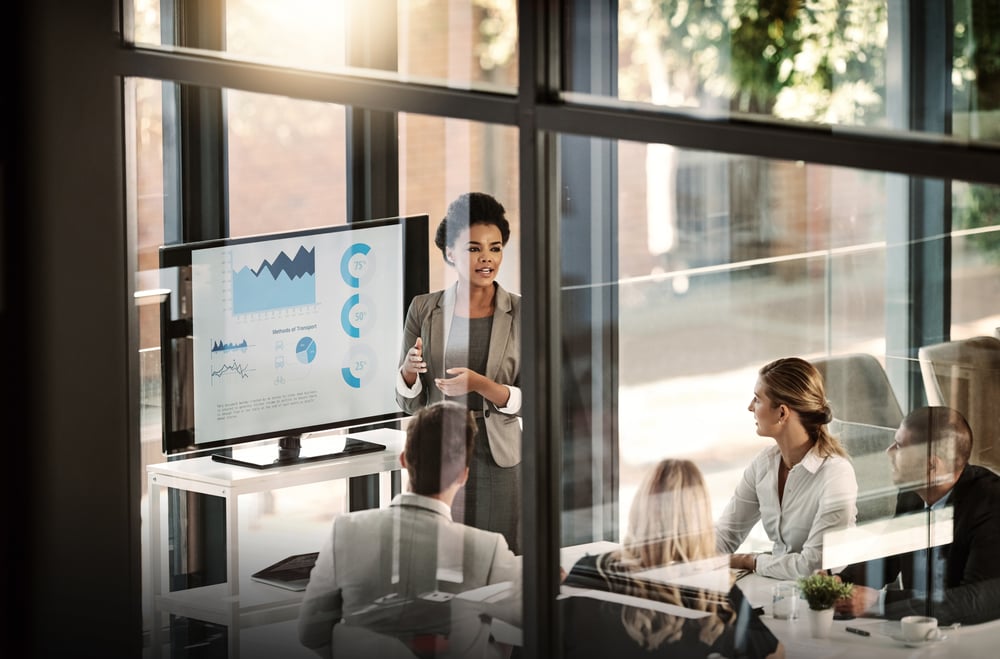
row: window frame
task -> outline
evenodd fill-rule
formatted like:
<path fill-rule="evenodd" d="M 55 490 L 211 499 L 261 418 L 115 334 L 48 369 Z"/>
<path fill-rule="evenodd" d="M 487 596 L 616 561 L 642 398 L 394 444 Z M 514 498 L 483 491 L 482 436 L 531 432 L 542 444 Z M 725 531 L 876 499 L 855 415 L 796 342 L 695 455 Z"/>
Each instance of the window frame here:
<path fill-rule="evenodd" d="M 1000 154 L 994 146 L 914 133 L 882 134 L 833 126 L 802 126 L 756 118 L 717 119 L 628 103 L 594 95 L 563 92 L 564 60 L 568 19 L 584 6 L 582 0 L 550 0 L 541 4 L 518 1 L 519 81 L 517 96 L 396 81 L 367 74 L 319 73 L 246 62 L 192 49 L 137 46 L 129 43 L 130 3 L 126 0 L 120 17 L 123 40 L 111 59 L 111 71 L 120 78 L 141 77 L 218 89 L 234 89 L 344 105 L 359 113 L 358 136 L 376 137 L 391 144 L 392 117 L 404 112 L 511 126 L 519 132 L 521 189 L 522 281 L 537 282 L 524 301 L 524 500 L 540 503 L 525 510 L 525 649 L 527 656 L 560 656 L 560 632 L 554 604 L 557 591 L 562 497 L 559 486 L 562 467 L 563 409 L 561 338 L 566 320 L 561 316 L 560 203 L 561 160 L 557 145 L 560 135 L 666 144 L 686 148 L 885 172 L 913 178 L 908 197 L 915 207 L 926 195 L 949 195 L 937 185 L 953 180 L 1000 185 Z M 909 265 L 900 283 L 907 291 L 906 323 L 891 330 L 900 350 L 947 331 L 948 280 L 929 286 L 913 273 L 940 266 L 948 277 L 947 243 L 931 254 L 912 246 L 922 234 L 950 231 L 950 217 L 930 228 L 919 222 L 925 215 L 910 215 L 901 243 L 909 246 L 894 257 Z M 352 189 L 388 192 L 393 180 L 384 168 L 373 167 L 387 152 L 357 154 Z M 393 202 L 379 208 L 374 195 L 351 206 L 350 217 L 389 213 Z M 598 6 L 613 16 L 617 3 L 610 0 Z M 912 22 L 902 28 L 918 32 Z"/>

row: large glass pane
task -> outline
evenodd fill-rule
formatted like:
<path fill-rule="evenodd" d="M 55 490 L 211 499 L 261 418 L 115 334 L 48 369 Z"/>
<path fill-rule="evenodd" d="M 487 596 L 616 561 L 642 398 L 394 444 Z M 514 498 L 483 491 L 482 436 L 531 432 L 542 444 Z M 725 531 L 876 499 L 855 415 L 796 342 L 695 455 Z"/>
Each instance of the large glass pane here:
<path fill-rule="evenodd" d="M 935 483 L 988 476 L 998 465 L 1000 342 L 995 336 L 999 303 L 992 189 L 953 181 L 921 180 L 861 170 L 678 149 L 669 146 L 563 137 L 558 141 L 566 203 L 561 204 L 564 422 L 563 465 L 562 567 L 569 572 L 559 604 L 569 656 L 602 656 L 644 643 L 672 655 L 709 645 L 726 657 L 741 633 L 728 617 L 744 598 L 765 611 L 755 641 L 763 647 L 796 638 L 790 622 L 774 618 L 771 587 L 825 569 L 864 564 L 843 574 L 858 582 L 894 568 L 887 556 L 962 542 L 961 504 L 942 499 Z M 958 587 L 958 580 L 930 586 L 909 568 L 898 568 L 879 588 L 901 575 L 907 590 L 887 604 L 931 610 L 944 619 L 961 619 L 930 589 Z M 914 411 L 926 405 L 952 407 L 968 421 L 973 444 L 950 453 L 938 449 L 959 435 Z M 821 430 L 835 438 L 846 453 L 811 461 Z M 935 482 L 905 461 L 930 456 L 946 476 Z M 897 514 L 922 509 L 925 503 L 943 502 L 940 514 L 914 518 Z M 706 615 L 722 621 L 710 635 L 700 635 Z M 983 599 L 991 617 L 1000 614 L 1000 601 Z M 763 374 L 764 365 L 789 356 L 803 362 L 781 362 Z M 748 561 L 756 561 L 756 574 L 742 576 Z M 985 614 L 969 610 L 968 621 Z"/>
<path fill-rule="evenodd" d="M 346 135 L 345 109 L 340 106 L 227 90 L 226 95 L 230 235 L 237 236 L 346 223 L 347 194 Z"/>
<path fill-rule="evenodd" d="M 441 81 L 476 88 L 484 87 L 513 92 L 517 86 L 517 0 L 470 0 L 457 2 L 446 0 L 427 0 L 423 2 L 400 0 L 398 6 L 399 73 L 414 80 Z"/>
<path fill-rule="evenodd" d="M 143 537 L 143 592 L 152 593 L 149 536 L 151 520 L 171 520 L 160 550 L 172 589 L 216 583 L 226 564 L 225 515 L 218 516 L 217 500 L 202 505 L 190 494 L 175 490 L 159 498 L 158 511 L 149 510 L 147 466 L 166 463 L 162 422 L 164 417 L 161 330 L 172 316 L 164 311 L 177 301 L 168 271 L 160 271 L 160 247 L 179 241 L 180 209 L 186 205 L 174 197 L 182 188 L 178 169 L 214 160 L 221 145 L 228 145 L 228 188 L 214 171 L 214 191 L 201 190 L 210 198 L 227 189 L 233 235 L 244 235 L 345 223 L 344 108 L 232 92 L 228 98 L 228 140 L 199 142 L 208 151 L 180 164 L 180 150 L 174 138 L 190 128 L 179 126 L 176 99 L 184 93 L 171 83 L 139 79 L 133 81 L 136 135 L 130 161 L 134 163 L 135 204 L 133 208 L 138 250 L 136 278 L 141 393 L 140 398 Z M 340 478 L 301 486 L 263 491 L 239 497 L 234 503 L 240 519 L 238 553 L 245 569 L 242 578 L 290 554 L 318 550 L 333 514 L 348 507 L 348 484 Z M 236 633 L 195 618 L 171 626 L 175 644 L 225 645 L 228 634 Z M 248 631 L 244 643 L 263 637 L 285 656 L 294 656 L 298 649 L 293 627 Z M 147 606 L 144 610 L 144 629 L 149 631 L 163 620 Z M 199 186 L 188 178 L 193 189 L 185 191 L 192 207 Z M 388 476 L 378 483 L 386 500 L 389 496 Z M 221 127 L 199 124 L 208 136 Z M 210 608 L 222 600 L 206 595 Z M 202 551 L 209 544 L 217 550 Z M 207 95 L 196 95 L 203 103 Z"/>
<path fill-rule="evenodd" d="M 647 103 L 677 111 L 720 117 L 752 115 L 762 118 L 881 130 L 924 131 L 972 140 L 996 141 L 1000 135 L 997 122 L 995 6 L 987 0 L 911 4 L 872 0 L 789 2 L 783 0 L 667 1 L 625 0 L 618 4 L 618 59 L 616 88 L 600 89 L 583 81 L 592 64 L 586 57 L 572 56 L 568 90 L 614 95 L 623 100 Z M 583 16 L 585 3 L 575 3 L 575 11 Z"/>
<path fill-rule="evenodd" d="M 228 90 L 186 87 L 158 81 L 136 80 L 134 153 L 138 247 L 137 280 L 142 355 L 144 451 L 141 470 L 184 471 L 177 463 L 210 460 L 204 453 L 166 454 L 163 437 L 164 402 L 163 385 L 161 342 L 164 326 L 182 330 L 192 316 L 177 307 L 183 285 L 175 268 L 160 268 L 160 248 L 183 241 L 182 231 L 224 233 L 233 238 L 345 224 L 347 187 L 345 109 L 338 106 Z M 154 554 L 169 587 L 159 593 L 205 587 L 206 606 L 212 610 L 224 604 L 228 561 L 239 553 L 240 605 L 270 612 L 273 602 L 302 596 L 264 589 L 248 575 L 289 556 L 319 551 L 330 533 L 332 518 L 354 506 L 362 484 L 341 478 L 311 479 L 300 474 L 301 485 L 282 487 L 283 477 L 275 478 L 276 487 L 245 493 L 224 510 L 221 497 L 197 497 L 176 484 L 156 495 L 156 507 L 151 511 L 148 486 L 143 486 L 144 544 L 144 593 L 154 592 L 149 578 Z M 516 132 L 512 128 L 405 114 L 399 118 L 400 205 L 403 215 L 430 215 L 428 252 L 416 267 L 426 269 L 432 292 L 453 286 L 463 275 L 447 264 L 432 240 L 438 223 L 455 197 L 470 191 L 489 193 L 504 205 L 511 232 L 501 268 L 492 267 L 498 283 L 512 294 L 520 294 L 519 222 Z M 218 624 L 219 616 L 165 619 L 166 600 L 145 611 L 144 628 L 175 648 L 193 644 L 234 648 L 233 643 L 285 656 L 306 656 L 310 651 L 298 642 L 294 621 L 237 629 Z M 440 592 L 471 589 L 482 572 L 480 564 L 463 574 L 461 562 L 444 564 Z M 381 508 L 386 508 L 399 490 L 408 491 L 413 483 L 406 472 L 387 470 L 374 483 Z M 394 341 L 378 357 L 394 367 L 400 346 Z M 157 555 L 148 541 L 153 521 L 163 528 Z M 234 510 L 240 519 L 233 536 L 225 536 L 227 515 Z M 503 501 L 517 523 L 521 507 Z M 519 540 L 511 536 L 510 547 L 520 554 Z M 257 447 L 270 448 L 274 440 L 262 440 Z M 367 545 L 353 548 L 364 554 L 372 549 Z M 519 595 L 509 605 L 520 608 Z M 517 385 L 516 371 L 508 384 Z M 169 359 L 170 369 L 181 362 Z M 449 368 L 463 364 L 452 359 Z M 480 519 L 469 523 L 486 527 Z"/>
<path fill-rule="evenodd" d="M 478 555 L 478 565 L 470 568 L 468 553 L 463 584 L 437 582 L 436 589 L 457 593 L 450 610 L 453 617 L 449 647 L 459 656 L 505 656 L 513 645 L 520 644 L 521 600 L 520 556 L 526 543 L 522 536 L 521 469 L 521 309 L 519 176 L 516 131 L 508 127 L 402 113 L 399 118 L 400 210 L 402 214 L 429 214 L 429 293 L 413 300 L 407 315 L 403 344 L 408 353 L 418 350 L 425 365 L 423 372 L 414 372 L 410 381 L 403 361 L 403 381 L 417 391 L 404 390 L 397 398 L 411 416 L 405 421 L 408 430 L 423 428 L 422 416 L 439 401 L 457 402 L 474 415 L 475 439 L 467 480 L 451 500 L 451 518 L 477 529 L 466 531 L 466 552 L 485 539 L 492 545 L 499 533 L 503 538 L 494 557 Z M 507 570 L 508 549 L 518 556 L 515 571 Z M 455 384 L 467 376 L 469 387 Z M 511 581 L 506 584 L 493 583 L 499 579 Z M 478 640 L 467 636 L 471 628 Z"/>
<path fill-rule="evenodd" d="M 433 235 L 450 202 L 463 192 L 478 191 L 492 195 L 505 207 L 511 226 L 511 233 L 498 281 L 511 291 L 520 293 L 520 241 L 519 180 L 517 164 L 517 134 L 514 128 L 452 119 L 445 119 L 423 115 L 401 114 L 399 118 L 400 170 L 400 213 L 405 214 L 430 214 L 430 287 L 432 291 L 455 283 L 455 270 L 444 263 L 441 253 L 433 246 Z"/>
<path fill-rule="evenodd" d="M 141 486 L 142 499 L 141 506 L 145 530 L 148 518 L 146 465 L 162 461 L 161 438 L 162 396 L 159 342 L 160 306 L 162 296 L 159 291 L 158 264 L 158 248 L 163 242 L 164 227 L 162 82 L 134 78 L 126 88 L 134 92 L 134 153 L 129 156 L 135 168 L 131 180 L 135 187 L 135 204 L 133 208 L 137 239 L 136 303 L 138 323 L 140 391 L 139 399 Z M 144 605 L 143 630 L 150 630 L 151 611 Z M 149 592 L 148 571 L 143 569 L 143 592 Z M 148 565 L 148 547 L 143 543 L 143 567 Z"/>
<path fill-rule="evenodd" d="M 359 2 L 344 0 L 296 0 L 292 2 L 272 0 L 223 0 L 209 3 L 185 2 L 168 3 L 172 13 L 162 17 L 161 3 L 156 0 L 138 0 L 133 4 L 136 42 L 145 45 L 165 44 L 220 51 L 245 60 L 326 72 L 369 69 L 404 79 L 432 84 L 513 92 L 517 85 L 517 17 L 515 0 L 424 0 L 418 3 L 405 0 L 382 0 Z M 182 21 L 186 29 L 176 27 Z"/>
<path fill-rule="evenodd" d="M 161 44 L 160 34 L 161 26 L 160 0 L 134 0 L 132 5 L 134 20 L 135 39 L 136 43 L 151 44 Z"/>
<path fill-rule="evenodd" d="M 330 71 L 339 69 L 345 65 L 347 33 L 347 2 L 341 1 L 293 0 L 289 2 L 275 2 L 268 0 L 223 0 L 225 28 L 225 51 L 233 56 L 270 62 L 292 67 Z"/>
<path fill-rule="evenodd" d="M 1000 364 L 1000 232 L 1000 220 L 997 213 L 1000 189 L 991 186 L 971 185 L 956 182 L 953 186 L 955 229 L 951 234 L 951 315 L 950 334 L 946 340 L 923 348 L 920 353 L 923 378 L 929 404 L 953 406 L 966 416 L 973 433 L 973 461 L 1000 471 Z"/>
<path fill-rule="evenodd" d="M 620 244 L 619 428 L 622 465 L 638 469 L 648 455 L 686 455 L 711 467 L 704 469 L 718 514 L 747 462 L 762 448 L 759 442 L 739 440 L 752 431 L 752 417 L 747 411 L 759 367 L 778 357 L 797 355 L 809 359 L 834 354 L 869 353 L 885 361 L 886 198 L 884 177 L 863 172 L 796 163 L 684 151 L 658 145 L 619 144 L 622 171 L 619 198 L 634 206 L 620 215 L 618 235 L 629 238 Z M 622 481 L 622 522 L 629 503 L 624 493 L 636 485 Z M 673 181 L 674 191 L 663 192 L 663 179 Z M 834 413 L 850 412 L 835 404 Z"/>
<path fill-rule="evenodd" d="M 1000 317 L 997 305 L 987 303 L 1000 299 L 1000 279 L 997 275 L 1000 267 L 1000 191 L 996 187 L 955 183 L 953 188 L 954 202 L 955 230 L 952 234 L 952 312 L 951 339 L 963 339 L 991 334 L 1000 337 Z"/>

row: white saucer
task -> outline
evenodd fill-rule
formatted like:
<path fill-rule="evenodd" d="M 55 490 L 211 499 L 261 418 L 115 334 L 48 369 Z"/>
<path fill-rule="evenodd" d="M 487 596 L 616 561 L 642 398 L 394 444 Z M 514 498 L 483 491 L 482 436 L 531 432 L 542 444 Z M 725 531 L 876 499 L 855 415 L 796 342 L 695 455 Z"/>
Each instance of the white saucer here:
<path fill-rule="evenodd" d="M 949 636 L 942 634 L 935 638 L 921 641 L 913 641 L 907 640 L 900 635 L 894 634 L 890 634 L 892 639 L 901 643 L 910 648 L 919 648 L 929 646 L 948 639 Z"/>

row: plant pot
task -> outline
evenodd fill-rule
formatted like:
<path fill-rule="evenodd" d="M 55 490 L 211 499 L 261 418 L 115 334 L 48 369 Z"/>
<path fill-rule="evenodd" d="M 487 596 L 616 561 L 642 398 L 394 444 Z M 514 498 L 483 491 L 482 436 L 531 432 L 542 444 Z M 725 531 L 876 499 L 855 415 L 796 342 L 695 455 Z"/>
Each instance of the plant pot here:
<path fill-rule="evenodd" d="M 807 616 L 809 623 L 810 632 L 812 637 L 823 639 L 828 638 L 831 630 L 834 613 L 833 607 L 821 610 L 807 609 Z"/>

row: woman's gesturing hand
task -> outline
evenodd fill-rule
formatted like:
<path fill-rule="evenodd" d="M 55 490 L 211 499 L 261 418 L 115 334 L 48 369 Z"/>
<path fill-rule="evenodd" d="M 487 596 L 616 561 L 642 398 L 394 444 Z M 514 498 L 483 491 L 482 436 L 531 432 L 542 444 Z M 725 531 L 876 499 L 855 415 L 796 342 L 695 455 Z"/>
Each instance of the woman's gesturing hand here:
<path fill-rule="evenodd" d="M 446 373 L 454 377 L 446 378 L 435 378 L 435 385 L 447 396 L 460 396 L 468 393 L 471 391 L 478 391 L 475 379 L 484 377 L 472 370 L 464 367 L 448 368 Z"/>
<path fill-rule="evenodd" d="M 415 381 L 418 374 L 423 373 L 427 371 L 427 365 L 422 355 L 422 337 L 417 337 L 415 343 L 407 352 L 402 365 L 402 373 L 407 383 L 411 385 Z"/>

